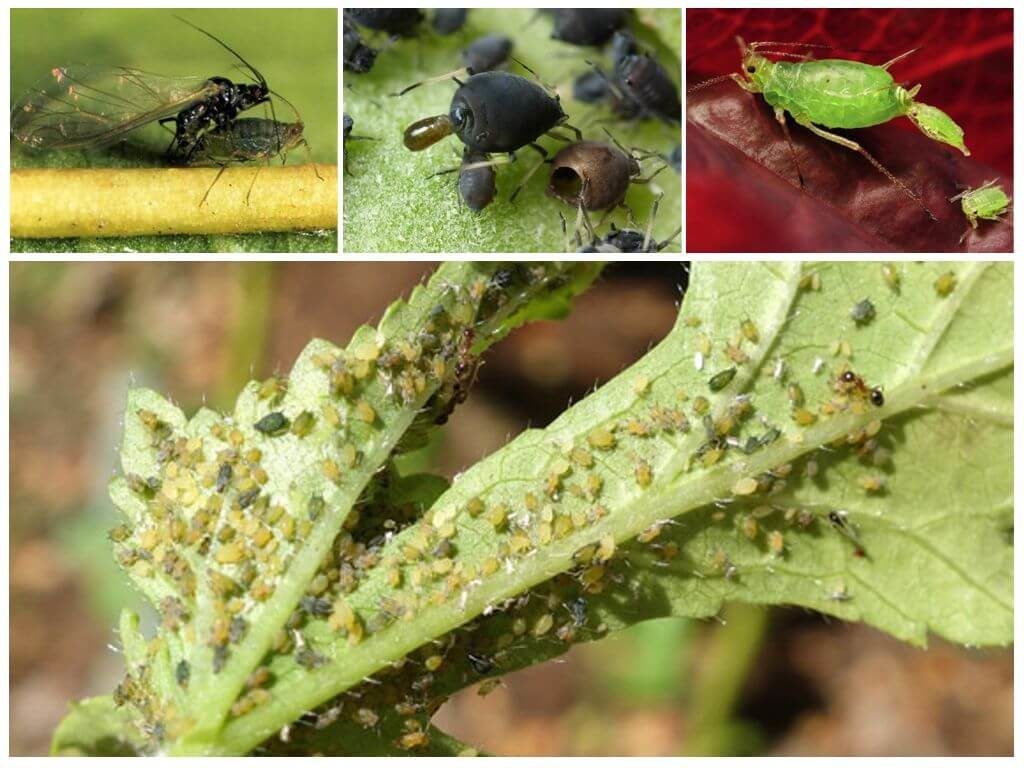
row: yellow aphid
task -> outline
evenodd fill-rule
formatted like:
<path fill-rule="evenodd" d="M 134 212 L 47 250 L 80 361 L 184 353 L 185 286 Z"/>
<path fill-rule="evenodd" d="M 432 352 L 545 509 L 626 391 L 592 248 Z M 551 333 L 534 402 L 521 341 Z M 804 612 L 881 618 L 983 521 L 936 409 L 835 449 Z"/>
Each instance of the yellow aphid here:
<path fill-rule="evenodd" d="M 858 483 L 863 489 L 869 493 L 877 493 L 883 491 L 886 486 L 886 477 L 879 475 L 865 475 L 858 478 Z"/>
<path fill-rule="evenodd" d="M 647 425 L 639 420 L 634 419 L 629 421 L 625 424 L 626 431 L 630 433 L 631 435 L 641 437 L 647 435 L 649 431 Z"/>
<path fill-rule="evenodd" d="M 758 488 L 758 481 L 752 477 L 748 477 L 740 480 L 733 486 L 732 491 L 736 496 L 743 496 L 750 495 L 756 492 Z"/>
<path fill-rule="evenodd" d="M 750 342 L 756 344 L 759 340 L 759 332 L 755 324 L 750 319 L 746 319 L 741 324 L 741 331 L 746 339 Z"/>
<path fill-rule="evenodd" d="M 488 576 L 492 575 L 498 571 L 500 564 L 497 558 L 491 557 L 484 560 L 481 564 L 480 568 L 482 576 Z"/>
<path fill-rule="evenodd" d="M 535 637 L 539 637 L 545 634 L 553 627 L 554 619 L 550 613 L 546 613 L 541 616 L 533 626 L 532 633 Z"/>
<path fill-rule="evenodd" d="M 585 468 L 593 466 L 594 462 L 593 455 L 583 447 L 576 447 L 570 452 L 570 457 L 573 462 Z"/>
<path fill-rule="evenodd" d="M 220 547 L 215 554 L 215 558 L 218 563 L 227 564 L 240 562 L 245 555 L 245 551 L 242 545 L 237 542 L 230 542 Z"/>
<path fill-rule="evenodd" d="M 639 375 L 633 381 L 633 390 L 635 394 L 639 396 L 644 394 L 650 389 L 650 381 L 648 377 L 643 375 Z"/>
<path fill-rule="evenodd" d="M 610 533 L 602 536 L 595 554 L 595 559 L 600 563 L 609 561 L 614 555 L 616 547 L 614 538 Z"/>
<path fill-rule="evenodd" d="M 710 354 L 712 349 L 712 343 L 710 338 L 705 334 L 701 333 L 697 339 L 697 349 L 702 355 L 706 356 Z"/>
<path fill-rule="evenodd" d="M 356 403 L 355 410 L 355 415 L 362 421 L 368 424 L 371 424 L 375 422 L 377 417 L 374 409 L 369 403 L 364 400 L 360 400 Z"/>
<path fill-rule="evenodd" d="M 429 671 L 433 672 L 438 670 L 442 665 L 444 660 L 442 656 L 438 655 L 434 655 L 427 658 L 424 662 L 424 667 Z"/>
<path fill-rule="evenodd" d="M 341 422 L 339 413 L 336 407 L 326 402 L 322 407 L 322 411 L 325 421 L 331 428 L 335 429 L 339 427 Z"/>
<path fill-rule="evenodd" d="M 748 515 L 743 518 L 741 524 L 741 529 L 743 533 L 749 540 L 753 540 L 757 537 L 758 531 L 758 523 L 754 517 Z"/>
<path fill-rule="evenodd" d="M 499 530 L 504 527 L 507 521 L 509 510 L 508 505 L 502 502 L 495 505 L 486 513 L 487 520 L 491 523 L 495 530 Z"/>
<path fill-rule="evenodd" d="M 700 326 L 702 321 L 699 317 L 691 315 L 685 318 L 684 322 L 686 326 L 691 328 L 695 328 Z"/>
<path fill-rule="evenodd" d="M 637 483 L 641 488 L 645 488 L 649 487 L 652 481 L 652 469 L 650 464 L 644 460 L 639 460 L 634 467 L 634 473 Z"/>
<path fill-rule="evenodd" d="M 940 297 L 946 297 L 952 293 L 956 286 L 957 280 L 954 272 L 948 271 L 939 276 L 934 283 L 935 290 Z"/>
<path fill-rule="evenodd" d="M 882 265 L 882 273 L 885 280 L 890 289 L 895 293 L 900 294 L 900 275 L 897 264 L 889 262 Z"/>
<path fill-rule="evenodd" d="M 705 452 L 700 458 L 702 464 L 706 469 L 714 465 L 720 460 L 724 453 L 722 449 L 716 448 Z"/>
<path fill-rule="evenodd" d="M 777 556 L 782 554 L 784 547 L 784 539 L 782 533 L 776 530 L 768 533 L 767 538 L 767 543 L 770 551 Z"/>
<path fill-rule="evenodd" d="M 608 429 L 603 427 L 599 427 L 592 430 L 588 435 L 588 443 L 594 448 L 605 450 L 612 448 L 615 444 L 615 439 L 614 434 Z"/>
<path fill-rule="evenodd" d="M 466 512 L 469 516 L 474 518 L 479 516 L 484 511 L 485 507 L 483 501 L 478 497 L 474 497 L 467 502 L 465 509 Z"/>
<path fill-rule="evenodd" d="M 340 448 L 339 458 L 344 466 L 351 469 L 356 465 L 358 458 L 358 453 L 354 445 L 347 443 Z"/>
<path fill-rule="evenodd" d="M 792 418 L 799 426 L 809 426 L 815 423 L 817 419 L 817 415 L 803 407 L 793 409 Z"/>
<path fill-rule="evenodd" d="M 321 463 L 321 468 L 325 477 L 332 482 L 337 483 L 341 480 L 341 469 L 335 461 L 331 459 L 324 459 Z"/>
<path fill-rule="evenodd" d="M 704 415 L 708 410 L 710 406 L 709 400 L 703 396 L 698 396 L 694 398 L 693 407 L 694 412 L 698 415 Z"/>

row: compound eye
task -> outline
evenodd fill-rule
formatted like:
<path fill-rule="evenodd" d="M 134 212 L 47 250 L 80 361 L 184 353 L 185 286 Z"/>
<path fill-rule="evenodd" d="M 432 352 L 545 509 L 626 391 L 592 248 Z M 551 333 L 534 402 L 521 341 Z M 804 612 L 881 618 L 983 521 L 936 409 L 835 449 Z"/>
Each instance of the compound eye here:
<path fill-rule="evenodd" d="M 756 71 L 756 67 L 752 65 L 750 65 L 746 67 L 746 71 L 751 74 L 754 74 Z"/>
<path fill-rule="evenodd" d="M 451 116 L 454 123 L 459 126 L 463 125 L 466 120 L 467 112 L 466 108 L 459 106 L 452 108 Z"/>

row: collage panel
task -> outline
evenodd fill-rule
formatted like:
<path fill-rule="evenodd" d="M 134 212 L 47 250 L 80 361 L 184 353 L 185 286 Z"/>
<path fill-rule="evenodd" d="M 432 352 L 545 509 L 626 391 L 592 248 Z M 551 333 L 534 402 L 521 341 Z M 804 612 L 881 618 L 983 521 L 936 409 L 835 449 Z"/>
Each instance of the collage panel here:
<path fill-rule="evenodd" d="M 10 249 L 17 252 L 337 252 L 337 9 L 11 9 L 11 120 Z"/>
<path fill-rule="evenodd" d="M 1013 252 L 1013 8 L 755 8 L 687 8 L 687 250 L 696 253 L 735 252 Z"/>
<path fill-rule="evenodd" d="M 344 114 L 343 214 L 344 250 L 349 253 L 681 252 L 681 9 L 535 9 L 517 8 L 428 9 L 345 9 L 343 16 Z"/>
<path fill-rule="evenodd" d="M 1013 753 L 1013 263 L 972 261 L 534 261 L 100 262 L 84 260 L 10 265 L 10 749 L 15 755 L 352 756 L 1008 755 Z"/>

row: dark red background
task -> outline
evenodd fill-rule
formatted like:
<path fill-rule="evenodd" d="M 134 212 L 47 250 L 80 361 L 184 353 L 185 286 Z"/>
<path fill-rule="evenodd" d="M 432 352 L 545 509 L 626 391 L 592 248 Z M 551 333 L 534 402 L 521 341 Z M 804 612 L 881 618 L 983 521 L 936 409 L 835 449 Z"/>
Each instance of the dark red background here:
<path fill-rule="evenodd" d="M 945 110 L 963 127 L 973 161 L 989 166 L 1006 182 L 1012 183 L 1013 133 L 1012 9 L 953 9 L 917 10 L 883 9 L 693 9 L 687 11 L 687 83 L 691 85 L 713 76 L 738 70 L 739 52 L 734 39 L 738 34 L 748 41 L 776 41 L 818 43 L 833 46 L 834 50 L 818 54 L 818 58 L 829 56 L 879 63 L 915 47 L 922 49 L 897 65 L 893 71 L 896 81 L 910 86 L 922 82 L 919 100 Z M 775 213 L 761 212 L 740 201 L 750 198 L 737 185 L 745 183 L 697 162 L 692 167 L 688 151 L 687 190 L 687 246 L 694 251 L 746 250 L 769 251 L 797 250 L 786 228 L 786 220 Z M 900 117 L 886 125 L 917 133 L 911 121 Z"/>

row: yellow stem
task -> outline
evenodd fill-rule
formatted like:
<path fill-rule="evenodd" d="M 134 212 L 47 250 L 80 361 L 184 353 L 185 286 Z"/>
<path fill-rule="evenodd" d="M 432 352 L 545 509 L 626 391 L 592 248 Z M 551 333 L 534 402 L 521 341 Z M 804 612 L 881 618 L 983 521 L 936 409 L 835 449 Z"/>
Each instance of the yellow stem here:
<path fill-rule="evenodd" d="M 226 168 L 218 180 L 216 168 L 162 169 L 20 169 L 11 171 L 11 237 L 22 238 L 71 237 L 114 237 L 134 235 L 207 234 L 329 229 L 337 228 L 337 165 L 311 165 Z"/>

